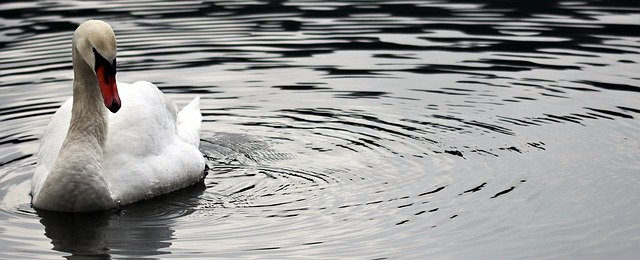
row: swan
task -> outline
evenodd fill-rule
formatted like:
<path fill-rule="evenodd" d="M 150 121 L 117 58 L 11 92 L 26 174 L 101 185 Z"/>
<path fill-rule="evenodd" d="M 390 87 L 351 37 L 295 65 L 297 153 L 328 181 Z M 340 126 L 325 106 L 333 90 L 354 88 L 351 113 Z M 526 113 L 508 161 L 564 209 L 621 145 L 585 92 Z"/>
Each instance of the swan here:
<path fill-rule="evenodd" d="M 179 111 L 175 103 L 166 96 L 152 83 L 141 81 L 130 84 L 116 82 L 116 40 L 114 31 L 109 24 L 98 20 L 90 20 L 81 24 L 74 33 L 72 44 L 72 56 L 74 75 L 72 95 L 53 115 L 42 137 L 31 187 L 32 204 L 35 208 L 53 211 L 79 212 L 102 211 L 163 194 L 195 184 L 205 176 L 205 162 L 199 147 L 201 119 L 199 96 Z"/>

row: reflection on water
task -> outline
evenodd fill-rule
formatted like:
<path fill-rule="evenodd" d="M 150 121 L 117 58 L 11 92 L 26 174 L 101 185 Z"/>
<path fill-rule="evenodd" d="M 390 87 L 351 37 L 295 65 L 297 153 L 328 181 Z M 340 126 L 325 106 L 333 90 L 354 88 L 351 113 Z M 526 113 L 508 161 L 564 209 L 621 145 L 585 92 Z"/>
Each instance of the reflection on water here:
<path fill-rule="evenodd" d="M 183 257 L 397 258 L 452 257 L 609 257 L 637 258 L 640 169 L 640 76 L 640 9 L 635 1 L 613 0 L 593 2 L 567 1 L 196 1 L 166 2 L 152 0 L 136 2 L 43 1 L 39 2 L 4 1 L 0 6 L 0 215 L 0 258 L 69 256 L 162 257 L 167 254 Z M 30 207 L 28 193 L 40 137 L 49 117 L 71 93 L 71 36 L 77 25 L 91 17 L 106 20 L 114 27 L 118 40 L 119 82 L 152 81 L 182 105 L 197 95 L 202 96 L 203 130 L 201 149 L 207 158 L 209 174 L 201 184 L 156 199 L 97 214 L 64 214 L 36 211 Z"/>
<path fill-rule="evenodd" d="M 187 216 L 193 212 L 193 207 L 197 205 L 197 198 L 203 194 L 205 187 L 201 182 L 193 186 L 174 193 L 169 196 L 164 196 L 112 211 L 92 213 L 61 213 L 37 210 L 37 214 L 45 230 L 45 235 L 50 239 L 54 250 L 71 253 L 78 256 L 85 256 L 108 257 L 112 254 L 126 255 L 135 257 L 161 255 L 171 253 L 165 249 L 171 246 L 171 241 L 174 231 L 171 226 L 176 218 Z"/>

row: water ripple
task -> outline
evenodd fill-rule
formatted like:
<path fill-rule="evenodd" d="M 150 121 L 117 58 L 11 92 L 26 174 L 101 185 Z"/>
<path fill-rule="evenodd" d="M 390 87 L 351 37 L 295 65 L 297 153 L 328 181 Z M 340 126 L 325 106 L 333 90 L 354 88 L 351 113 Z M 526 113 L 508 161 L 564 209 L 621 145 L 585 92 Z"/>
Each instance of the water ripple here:
<path fill-rule="evenodd" d="M 0 3 L 0 178 L 0 254 L 1 258 L 79 256 L 128 258 L 176 256 L 190 258 L 266 257 L 271 258 L 443 258 L 496 257 L 554 258 L 607 257 L 637 258 L 637 193 L 640 140 L 639 71 L 640 10 L 634 1 L 567 2 L 563 1 L 480 1 L 467 3 L 448 1 L 197 1 L 166 2 L 147 0 L 102 2 L 64 1 L 29 2 L 7 1 Z M 40 136 L 51 114 L 72 94 L 71 35 L 80 22 L 92 18 L 108 20 L 118 36 L 118 81 L 150 80 L 182 106 L 196 95 L 201 95 L 203 128 L 200 147 L 206 158 L 208 176 L 197 185 L 154 199 L 95 214 L 60 214 L 32 209 L 28 193 Z"/>

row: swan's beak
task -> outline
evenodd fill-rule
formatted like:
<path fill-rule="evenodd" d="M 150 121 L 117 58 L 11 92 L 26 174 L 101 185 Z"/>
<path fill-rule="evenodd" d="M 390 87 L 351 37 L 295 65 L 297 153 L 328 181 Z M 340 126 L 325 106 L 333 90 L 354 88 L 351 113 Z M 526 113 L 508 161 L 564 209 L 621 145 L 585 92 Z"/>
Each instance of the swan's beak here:
<path fill-rule="evenodd" d="M 113 113 L 115 113 L 120 109 L 121 105 L 121 101 L 118 93 L 116 81 L 115 76 L 115 69 L 110 69 L 103 65 L 96 68 L 96 72 L 100 88 L 105 106 Z"/>

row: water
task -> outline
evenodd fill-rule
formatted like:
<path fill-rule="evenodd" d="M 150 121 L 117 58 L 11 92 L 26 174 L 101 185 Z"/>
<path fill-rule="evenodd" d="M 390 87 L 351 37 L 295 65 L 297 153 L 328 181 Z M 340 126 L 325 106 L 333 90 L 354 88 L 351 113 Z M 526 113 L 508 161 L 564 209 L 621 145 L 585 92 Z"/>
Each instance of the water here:
<path fill-rule="evenodd" d="M 4 1 L 0 6 L 0 228 L 0 258 L 77 256 L 128 257 L 362 258 L 561 258 L 639 258 L 640 229 L 640 6 L 634 1 L 292 1 L 146 2 Z M 118 40 L 118 81 L 150 80 L 182 106 L 198 94 L 202 98 L 203 128 L 201 147 L 210 170 L 203 183 L 156 199 L 123 207 L 120 211 L 91 214 L 58 214 L 39 212 L 30 207 L 29 188 L 40 138 L 50 116 L 72 92 L 71 35 L 79 23 L 91 18 L 105 19 L 114 27 Z"/>

